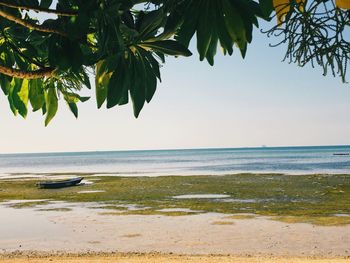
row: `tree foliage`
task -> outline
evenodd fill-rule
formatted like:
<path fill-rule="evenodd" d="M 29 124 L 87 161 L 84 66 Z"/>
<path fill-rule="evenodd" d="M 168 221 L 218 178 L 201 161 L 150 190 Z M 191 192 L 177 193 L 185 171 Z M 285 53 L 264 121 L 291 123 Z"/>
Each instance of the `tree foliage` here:
<path fill-rule="evenodd" d="M 146 102 L 150 102 L 161 79 L 160 68 L 165 61 L 166 56 L 189 56 L 193 53 L 188 49 L 191 40 L 195 38 L 200 59 L 212 65 L 219 46 L 225 54 L 231 55 L 237 48 L 244 59 L 248 44 L 253 40 L 253 27 L 259 27 L 259 20 L 273 21 L 271 29 L 264 33 L 281 38 L 277 45 L 286 43 L 287 50 L 285 59 L 303 66 L 309 63 L 321 66 L 326 74 L 329 68 L 334 75 L 339 74 L 344 82 L 349 56 L 349 41 L 348 37 L 350 0 L 310 0 L 156 0 L 150 1 L 129 0 L 0 0 L 0 85 L 9 102 L 10 108 L 14 114 L 27 115 L 29 103 L 33 111 L 41 110 L 45 117 L 46 126 L 57 112 L 59 98 L 63 99 L 74 115 L 78 116 L 77 103 L 85 101 L 89 98 L 78 95 L 82 88 L 91 89 L 90 76 L 95 78 L 95 89 L 98 109 L 105 104 L 107 108 L 126 104 L 131 100 L 136 118 Z"/>

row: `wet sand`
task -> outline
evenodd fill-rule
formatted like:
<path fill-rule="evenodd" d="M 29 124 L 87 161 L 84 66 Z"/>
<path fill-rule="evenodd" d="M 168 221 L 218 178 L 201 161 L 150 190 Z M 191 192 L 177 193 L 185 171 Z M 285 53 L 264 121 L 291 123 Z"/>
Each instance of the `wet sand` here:
<path fill-rule="evenodd" d="M 238 255 L 244 258 L 248 256 L 271 257 L 277 257 L 277 262 L 288 257 L 320 257 L 325 259 L 330 258 L 350 257 L 350 226 L 318 226 L 302 223 L 284 223 L 271 220 L 266 217 L 260 217 L 248 219 L 233 219 L 223 214 L 211 213 L 183 216 L 138 215 L 126 215 L 106 214 L 109 210 L 101 209 L 90 209 L 81 204 L 69 204 L 54 202 L 51 208 L 69 208 L 71 211 L 41 211 L 42 207 L 16 209 L 4 205 L 0 206 L 0 255 L 7 256 L 13 253 L 50 253 L 97 253 L 102 252 L 113 253 L 170 253 L 186 255 L 232 255 L 236 257 L 224 257 L 231 263 Z M 137 256 L 129 255 L 131 261 L 124 262 L 141 262 Z M 206 262 L 195 257 L 189 261 L 178 262 Z M 147 260 L 142 258 L 142 262 L 154 262 L 154 254 Z M 330 262 L 328 261 L 314 261 L 318 262 Z M 45 209 L 50 207 L 46 205 Z M 216 262 L 211 260 L 207 262 Z"/>

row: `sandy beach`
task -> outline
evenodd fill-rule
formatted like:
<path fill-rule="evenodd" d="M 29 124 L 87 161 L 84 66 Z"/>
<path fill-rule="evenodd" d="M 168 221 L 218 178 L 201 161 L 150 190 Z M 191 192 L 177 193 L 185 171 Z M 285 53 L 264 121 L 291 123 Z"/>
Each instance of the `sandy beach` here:
<path fill-rule="evenodd" d="M 89 209 L 82 204 L 76 203 L 67 204 L 63 202 L 53 202 L 51 208 L 70 207 L 71 211 L 41 211 L 41 207 L 17 209 L 5 205 L 1 205 L 0 222 L 0 234 L 1 262 L 154 262 L 349 262 L 350 226 L 318 226 L 302 223 L 283 223 L 264 217 L 241 218 L 236 216 L 217 213 L 206 213 L 194 215 L 178 216 L 146 215 L 119 215 L 100 209 Z"/>
<path fill-rule="evenodd" d="M 321 176 L 236 175 L 217 177 L 193 177 L 123 178 L 90 176 L 82 186 L 58 190 L 40 190 L 35 187 L 35 179 L 1 181 L 2 186 L 0 208 L 0 262 L 140 262 L 305 262 L 350 262 L 350 230 L 348 206 L 347 176 Z"/>
<path fill-rule="evenodd" d="M 17 256 L 14 258 L 0 258 L 0 263 L 12 263 L 16 262 L 21 263 L 47 263 L 51 262 L 60 263 L 66 263 L 71 262 L 75 263 L 92 262 L 99 262 L 103 263 L 107 262 L 130 263 L 206 263 L 341 263 L 350 262 L 350 258 L 322 258 L 300 257 L 252 257 L 213 255 L 197 256 L 181 255 L 159 254 L 116 254 L 112 255 L 104 254 L 99 255 L 77 255 L 45 256 L 36 256 L 32 257 L 24 256 Z"/>
<path fill-rule="evenodd" d="M 338 176 L 318 175 L 293 176 L 244 174 L 218 177 L 168 177 L 144 178 L 88 177 L 85 184 L 77 187 L 54 190 L 41 190 L 36 188 L 34 179 L 1 181 L 0 224 L 0 262 L 146 262 L 328 262 L 350 262 L 350 232 L 347 184 L 349 177 L 345 175 Z"/>

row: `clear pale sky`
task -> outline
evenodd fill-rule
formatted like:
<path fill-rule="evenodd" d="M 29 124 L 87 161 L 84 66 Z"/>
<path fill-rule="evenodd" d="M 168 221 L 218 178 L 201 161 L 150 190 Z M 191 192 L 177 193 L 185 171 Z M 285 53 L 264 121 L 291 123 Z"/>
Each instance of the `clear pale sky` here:
<path fill-rule="evenodd" d="M 131 104 L 120 107 L 97 110 L 93 90 L 83 93 L 93 95 L 89 102 L 79 104 L 79 118 L 76 120 L 62 100 L 57 115 L 48 127 L 44 127 L 44 119 L 39 112 L 34 113 L 30 112 L 25 120 L 20 117 L 14 117 L 10 110 L 5 95 L 0 95 L 0 153 L 19 152 L 86 151 L 142 149 L 192 148 L 213 147 L 252 147 L 256 146 L 333 145 L 350 144 L 350 84 L 343 84 L 339 78 L 323 77 L 320 69 L 301 68 L 296 65 L 281 62 L 284 54 L 282 49 L 267 47 L 273 41 L 257 31 L 251 44 L 248 48 L 247 56 L 244 61 L 236 48 L 234 56 L 217 56 L 213 68 L 206 62 L 200 62 L 193 46 L 194 55 L 190 58 L 169 58 L 161 71 L 163 80 L 150 104 L 145 105 L 138 119 L 133 118 Z"/>

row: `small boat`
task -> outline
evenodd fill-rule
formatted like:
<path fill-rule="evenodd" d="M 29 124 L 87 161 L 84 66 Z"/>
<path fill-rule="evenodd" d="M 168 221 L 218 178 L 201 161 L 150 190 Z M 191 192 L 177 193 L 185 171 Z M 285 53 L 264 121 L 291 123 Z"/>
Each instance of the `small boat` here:
<path fill-rule="evenodd" d="M 75 186 L 80 183 L 83 179 L 83 177 L 77 177 L 79 178 L 74 178 L 65 180 L 55 181 L 50 181 L 40 182 L 36 184 L 39 188 L 52 189 L 62 188 L 67 187 Z"/>
<path fill-rule="evenodd" d="M 349 156 L 350 154 L 350 153 L 333 153 L 333 155 L 338 156 Z"/>

